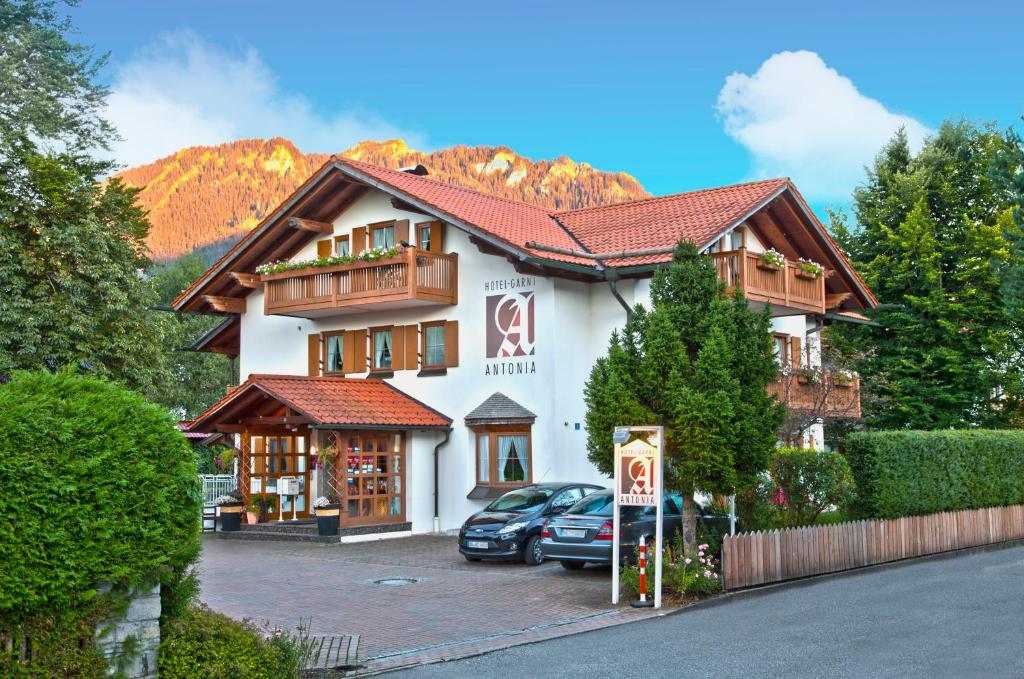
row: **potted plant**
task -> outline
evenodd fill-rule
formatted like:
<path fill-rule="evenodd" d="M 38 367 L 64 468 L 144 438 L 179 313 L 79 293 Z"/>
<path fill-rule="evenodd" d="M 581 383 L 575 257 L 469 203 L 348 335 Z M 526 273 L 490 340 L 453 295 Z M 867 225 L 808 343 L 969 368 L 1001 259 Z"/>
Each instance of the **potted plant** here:
<path fill-rule="evenodd" d="M 336 495 L 333 491 L 329 491 L 327 495 L 319 497 L 315 500 L 313 504 L 318 526 L 318 534 L 321 536 L 333 536 L 338 534 L 338 528 L 340 517 L 341 506 Z"/>
<path fill-rule="evenodd" d="M 817 263 L 811 260 L 801 258 L 797 263 L 796 275 L 801 278 L 812 280 L 816 279 L 824 275 L 824 267 Z"/>
<path fill-rule="evenodd" d="M 266 521 L 272 516 L 275 510 L 275 502 L 276 498 L 272 496 L 264 497 L 254 495 L 249 501 L 246 510 L 247 523 L 254 524 Z"/>
<path fill-rule="evenodd" d="M 768 271 L 777 271 L 785 267 L 786 259 L 781 253 L 773 249 L 769 249 L 761 254 L 757 264 L 757 268 Z"/>
<path fill-rule="evenodd" d="M 832 380 L 835 387 L 839 388 L 848 389 L 853 387 L 856 376 L 851 370 L 840 370 L 833 373 Z"/>
<path fill-rule="evenodd" d="M 221 520 L 221 531 L 239 531 L 241 523 L 241 516 L 244 510 L 241 493 L 237 489 L 217 498 L 216 502 L 219 507 Z"/>

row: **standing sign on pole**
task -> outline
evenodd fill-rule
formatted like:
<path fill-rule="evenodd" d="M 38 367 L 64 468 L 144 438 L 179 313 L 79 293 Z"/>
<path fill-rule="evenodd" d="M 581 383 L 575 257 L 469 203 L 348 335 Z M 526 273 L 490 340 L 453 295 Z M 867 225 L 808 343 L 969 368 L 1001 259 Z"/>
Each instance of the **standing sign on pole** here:
<path fill-rule="evenodd" d="M 612 560 L 613 566 L 612 603 L 617 605 L 619 596 L 620 540 L 620 506 L 652 506 L 656 508 L 655 553 L 655 587 L 654 608 L 661 608 L 663 533 L 663 467 L 664 427 L 651 427 L 616 427 L 613 439 L 615 445 L 614 470 L 614 491 Z"/>

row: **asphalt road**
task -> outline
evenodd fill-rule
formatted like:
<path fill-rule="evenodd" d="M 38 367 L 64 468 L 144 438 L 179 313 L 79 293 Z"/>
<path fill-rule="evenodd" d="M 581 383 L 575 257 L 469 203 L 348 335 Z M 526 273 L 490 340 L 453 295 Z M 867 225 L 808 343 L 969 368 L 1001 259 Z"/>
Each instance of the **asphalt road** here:
<path fill-rule="evenodd" d="M 474 658 L 420 667 L 387 675 L 401 678 L 454 677 L 557 677 L 561 679 L 611 677 L 929 677 L 1024 677 L 1024 546 L 914 563 L 837 578 L 661 618 L 503 650 Z"/>

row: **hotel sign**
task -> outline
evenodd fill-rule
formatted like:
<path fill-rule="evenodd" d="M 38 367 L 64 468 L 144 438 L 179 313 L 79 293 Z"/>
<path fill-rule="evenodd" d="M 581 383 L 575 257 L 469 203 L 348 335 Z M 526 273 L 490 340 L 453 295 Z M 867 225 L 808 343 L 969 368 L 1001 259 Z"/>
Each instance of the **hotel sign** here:
<path fill-rule="evenodd" d="M 655 584 L 654 607 L 661 608 L 663 529 L 664 516 L 663 489 L 663 470 L 664 428 L 660 426 L 646 427 L 616 427 L 613 438 L 614 448 L 614 497 L 612 555 L 612 564 L 620 564 L 620 507 L 654 507 L 656 511 L 655 532 Z M 612 568 L 612 604 L 618 603 L 619 589 L 619 568 Z M 652 536 L 637 536 L 645 540 Z"/>
<path fill-rule="evenodd" d="M 497 294 L 485 294 L 485 346 L 486 354 L 485 375 L 536 374 L 536 366 L 534 360 L 536 335 L 535 316 L 535 277 L 524 276 L 508 279 L 491 280 L 484 283 L 484 292 Z"/>

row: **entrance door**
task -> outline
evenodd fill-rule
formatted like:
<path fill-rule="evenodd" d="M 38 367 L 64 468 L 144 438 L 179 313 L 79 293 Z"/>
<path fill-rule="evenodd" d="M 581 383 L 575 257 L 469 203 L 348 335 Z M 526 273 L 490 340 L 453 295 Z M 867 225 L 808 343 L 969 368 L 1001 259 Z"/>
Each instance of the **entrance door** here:
<path fill-rule="evenodd" d="M 292 496 L 278 497 L 278 480 L 283 476 L 293 476 L 298 479 L 299 493 L 294 499 L 295 517 L 307 517 L 309 513 L 308 489 L 307 438 L 301 435 L 251 435 L 250 440 L 250 475 L 249 484 L 250 496 L 257 495 L 274 498 L 275 512 L 268 518 L 275 519 L 283 513 L 283 519 L 291 519 L 293 515 Z"/>
<path fill-rule="evenodd" d="M 381 524 L 405 522 L 405 436 L 399 433 L 366 431 L 348 434 L 346 455 L 339 459 L 339 465 L 344 463 L 344 508 L 342 520 L 347 525 Z"/>

